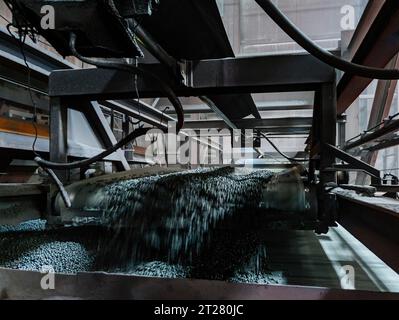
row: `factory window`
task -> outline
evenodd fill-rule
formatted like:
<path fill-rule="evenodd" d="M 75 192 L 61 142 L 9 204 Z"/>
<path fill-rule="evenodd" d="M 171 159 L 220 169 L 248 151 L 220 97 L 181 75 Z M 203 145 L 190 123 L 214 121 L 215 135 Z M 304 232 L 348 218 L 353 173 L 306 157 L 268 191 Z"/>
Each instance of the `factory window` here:
<path fill-rule="evenodd" d="M 398 176 L 398 166 L 399 168 L 398 161 L 398 147 L 395 147 L 384 150 L 383 157 L 383 162 L 384 170 L 383 168 L 384 173 L 393 174 L 397 176 Z"/>
<path fill-rule="evenodd" d="M 341 32 L 348 29 L 341 22 L 345 14 L 344 8 L 348 7 L 352 8 L 353 16 L 353 21 L 350 25 L 356 26 L 368 1 L 366 0 L 343 0 L 333 1 L 311 0 L 307 1 L 293 0 L 279 0 L 274 2 L 288 17 L 297 26 L 313 40 L 319 45 L 326 49 L 335 49 L 339 47 L 339 42 L 341 38 Z M 240 51 L 236 54 L 275 53 L 300 51 L 304 50 L 298 45 L 275 24 L 259 7 L 253 0 L 242 0 L 237 2 L 238 9 L 240 13 L 239 20 L 240 24 L 238 29 L 235 24 L 226 25 L 226 29 L 236 29 L 234 36 L 240 43 Z M 235 39 L 231 39 L 233 44 Z"/>
<path fill-rule="evenodd" d="M 219 9 L 220 14 L 223 18 L 224 14 L 224 0 L 217 0 L 217 4 Z"/>

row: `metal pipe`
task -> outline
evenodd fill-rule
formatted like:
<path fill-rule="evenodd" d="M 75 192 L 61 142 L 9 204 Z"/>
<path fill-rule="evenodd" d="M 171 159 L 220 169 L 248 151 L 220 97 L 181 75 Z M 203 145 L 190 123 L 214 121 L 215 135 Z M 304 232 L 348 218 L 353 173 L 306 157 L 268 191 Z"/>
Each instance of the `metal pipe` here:
<path fill-rule="evenodd" d="M 395 120 L 390 122 L 386 125 L 379 129 L 371 133 L 367 134 L 356 141 L 350 143 L 345 146 L 344 150 L 350 150 L 365 144 L 369 142 L 371 142 L 385 135 L 395 131 L 399 130 L 399 120 Z"/>

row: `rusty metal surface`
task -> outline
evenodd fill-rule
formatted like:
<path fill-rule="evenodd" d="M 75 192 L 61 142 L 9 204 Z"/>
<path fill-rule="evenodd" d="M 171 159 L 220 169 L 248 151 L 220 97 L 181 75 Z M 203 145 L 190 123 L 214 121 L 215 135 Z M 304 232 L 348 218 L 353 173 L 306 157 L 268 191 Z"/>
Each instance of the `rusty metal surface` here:
<path fill-rule="evenodd" d="M 368 66 L 384 68 L 399 50 L 398 24 L 399 20 L 399 3 L 395 0 L 386 0 L 384 1 L 371 1 L 369 6 L 367 7 L 350 45 L 350 56 L 352 62 L 363 64 Z M 343 113 L 367 87 L 371 83 L 372 79 L 362 78 L 346 73 L 341 79 L 338 86 L 338 114 Z"/>
<path fill-rule="evenodd" d="M 399 256 L 396 254 L 399 249 L 399 214 L 392 211 L 386 208 L 368 203 L 355 199 L 339 196 L 338 199 L 339 210 L 341 214 L 339 222 L 360 241 L 365 245 L 382 260 L 398 273 L 399 271 Z"/>
<path fill-rule="evenodd" d="M 342 290 L 312 287 L 273 285 L 261 285 L 239 284 L 216 281 L 181 279 L 166 279 L 134 276 L 99 273 L 83 273 L 76 275 L 55 275 L 55 290 L 43 290 L 40 285 L 43 275 L 38 272 L 9 270 L 10 269 L 0 269 L 0 299 L 89 299 L 108 299 L 112 300 L 119 299 L 162 300 L 166 299 L 171 300 L 266 300 L 323 300 L 346 299 L 374 299 L 395 300 L 399 299 L 399 294 L 352 290 Z"/>
<path fill-rule="evenodd" d="M 397 80 L 393 80 L 387 81 L 380 80 L 377 85 L 376 92 L 370 116 L 368 125 L 368 129 L 371 129 L 377 126 L 383 120 L 389 115 L 391 108 L 392 103 L 395 93 L 397 84 Z M 361 160 L 375 167 L 378 155 L 378 151 L 370 151 L 362 155 Z M 397 54 L 388 65 L 388 68 L 395 69 L 399 68 L 399 57 Z M 366 184 L 366 176 L 362 173 L 357 173 L 356 184 Z"/>

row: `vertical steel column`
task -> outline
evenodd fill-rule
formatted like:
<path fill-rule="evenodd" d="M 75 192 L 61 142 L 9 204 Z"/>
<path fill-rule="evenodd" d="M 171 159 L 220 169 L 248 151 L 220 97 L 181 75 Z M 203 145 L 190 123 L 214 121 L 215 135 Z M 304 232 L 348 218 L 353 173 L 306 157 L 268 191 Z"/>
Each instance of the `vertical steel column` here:
<path fill-rule="evenodd" d="M 320 89 L 320 120 L 321 122 L 319 127 L 320 147 L 320 170 L 321 174 L 320 181 L 323 184 L 330 182 L 336 182 L 336 173 L 334 172 L 325 171 L 326 168 L 330 168 L 335 162 L 335 156 L 325 148 L 325 144 L 336 145 L 336 139 L 337 109 L 336 86 L 335 81 L 331 83 L 323 84 Z"/>
<path fill-rule="evenodd" d="M 319 217 L 320 223 L 316 231 L 320 233 L 324 233 L 328 231 L 328 227 L 334 225 L 336 220 L 335 196 L 325 191 L 325 184 L 332 182 L 337 183 L 337 175 L 335 171 L 328 171 L 327 168 L 331 168 L 335 161 L 335 156 L 326 146 L 327 144 L 336 146 L 337 108 L 336 83 L 334 82 L 322 84 L 317 95 L 318 99 L 319 117 L 319 123 L 318 127 L 320 151 L 320 180 L 318 189 L 319 197 Z"/>
<path fill-rule="evenodd" d="M 64 101 L 60 98 L 50 98 L 50 124 L 49 157 L 50 161 L 62 163 L 67 163 L 67 158 L 68 147 L 67 138 L 67 112 L 68 110 Z M 59 217 L 54 216 L 53 203 L 54 197 L 58 190 L 52 183 L 47 194 L 47 219 L 52 224 L 57 224 Z M 61 182 L 66 182 L 68 179 L 68 170 L 54 170 L 55 174 L 57 175 Z"/>
<path fill-rule="evenodd" d="M 344 112 L 343 114 L 339 115 L 337 119 L 338 125 L 338 144 L 341 149 L 343 149 L 346 143 L 346 130 L 347 116 Z"/>
<path fill-rule="evenodd" d="M 67 108 L 63 100 L 59 98 L 50 98 L 50 140 L 49 145 L 50 157 L 50 161 L 54 162 L 65 163 L 67 162 L 68 147 L 67 138 L 67 128 L 68 124 L 67 117 Z M 64 182 L 68 180 L 68 172 L 65 170 L 57 170 L 55 172 L 61 181 Z"/>

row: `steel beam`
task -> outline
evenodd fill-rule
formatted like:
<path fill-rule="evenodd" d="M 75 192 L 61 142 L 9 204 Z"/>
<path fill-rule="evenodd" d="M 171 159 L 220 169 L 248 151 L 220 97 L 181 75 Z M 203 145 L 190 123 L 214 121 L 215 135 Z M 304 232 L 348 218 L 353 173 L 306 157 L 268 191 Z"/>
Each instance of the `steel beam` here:
<path fill-rule="evenodd" d="M 296 104 L 289 101 L 287 101 L 284 103 L 273 102 L 269 103 L 257 103 L 257 108 L 259 112 L 288 111 L 308 110 L 312 110 L 314 106 L 304 103 L 300 103 Z M 202 114 L 213 113 L 213 110 L 208 107 L 209 106 L 205 105 L 185 105 L 184 108 L 185 114 Z M 169 108 L 165 113 L 171 115 L 175 114 L 175 111 L 173 109 Z"/>
<path fill-rule="evenodd" d="M 178 96 L 206 96 L 218 94 L 226 94 L 267 92 L 316 91 L 322 83 L 332 83 L 335 79 L 335 70 L 306 53 L 299 55 L 289 55 L 254 57 L 193 61 L 187 62 L 186 77 L 186 86 L 180 85 L 170 78 L 163 66 L 157 64 L 140 66 L 156 74 L 167 82 Z M 93 100 L 126 99 L 137 98 L 134 88 L 135 78 L 132 74 L 122 71 L 98 69 L 85 69 L 83 70 L 68 70 L 54 71 L 50 76 L 50 96 L 61 97 L 74 97 Z M 166 97 L 164 93 L 157 84 L 139 78 L 138 89 L 142 98 Z M 279 66 L 279 73 L 275 72 L 275 66 Z"/>
<path fill-rule="evenodd" d="M 368 129 L 374 128 L 384 119 L 389 115 L 395 92 L 397 84 L 397 80 L 387 81 L 380 80 L 377 85 L 376 92 L 369 120 Z M 378 151 L 370 151 L 366 153 L 361 156 L 361 160 L 375 167 L 378 155 Z M 399 68 L 399 55 L 396 55 L 388 65 L 388 68 L 393 69 Z M 361 185 L 365 184 L 366 180 L 366 176 L 362 173 L 358 173 L 356 180 L 356 184 Z"/>
<path fill-rule="evenodd" d="M 17 83 L 2 76 L 0 76 L 0 88 L 1 86 L 0 95 L 0 99 L 25 107 L 32 109 L 32 100 L 30 95 L 28 86 L 23 84 Z M 49 107 L 49 99 L 47 93 L 37 89 L 30 89 L 34 101 L 37 109 L 48 113 Z"/>
<path fill-rule="evenodd" d="M 33 158 L 32 147 L 34 136 L 29 136 L 12 133 L 0 132 L 0 149 L 2 153 L 5 153 L 11 157 L 17 159 L 23 159 L 30 160 Z M 83 159 L 92 157 L 103 151 L 102 149 L 90 147 L 83 147 L 79 144 L 71 143 L 68 149 L 68 157 L 75 159 Z M 37 141 L 35 150 L 40 154 L 47 158 L 49 151 L 49 139 L 40 137 Z M 105 161 L 117 162 L 121 160 L 114 155 L 110 155 Z"/>
<path fill-rule="evenodd" d="M 356 199 L 338 196 L 338 202 L 340 209 L 340 223 L 352 234 L 382 260 L 393 269 L 399 273 L 399 256 L 393 253 L 399 250 L 399 234 L 397 231 L 399 227 L 399 218 L 398 214 L 386 208 Z"/>
<path fill-rule="evenodd" d="M 94 131 L 103 143 L 105 148 L 109 148 L 115 145 L 117 141 L 100 107 L 97 102 L 93 102 L 86 108 L 82 108 L 82 112 L 83 112 L 88 122 L 92 127 Z M 119 171 L 130 170 L 130 167 L 122 150 L 115 151 L 115 156 L 121 160 L 115 163 L 116 166 Z"/>
<path fill-rule="evenodd" d="M 68 151 L 67 126 L 68 128 L 67 120 L 68 116 L 67 107 L 60 98 L 52 98 L 50 102 L 50 143 L 49 147 L 50 157 L 50 161 L 61 163 L 66 163 L 68 159 L 67 160 Z M 68 172 L 64 170 L 57 170 L 56 173 L 61 181 L 65 182 L 68 178 Z"/>
<path fill-rule="evenodd" d="M 292 118 L 279 118 L 257 119 L 246 119 L 234 120 L 232 121 L 238 129 L 262 129 L 266 130 L 270 129 L 285 128 L 299 129 L 300 131 L 309 130 L 311 129 L 313 119 L 310 117 L 294 117 Z M 184 129 L 220 129 L 231 128 L 224 121 L 220 120 L 199 120 L 195 121 L 186 121 L 184 125 Z"/>
<path fill-rule="evenodd" d="M 336 84 L 334 77 L 334 82 L 322 84 L 319 89 L 315 94 L 315 104 L 311 140 L 314 147 L 318 146 L 318 150 L 319 158 L 317 163 L 320 174 L 320 182 L 317 189 L 318 196 L 319 218 L 320 222 L 316 231 L 320 233 L 326 233 L 329 226 L 335 225 L 336 217 L 336 212 L 332 205 L 331 197 L 325 190 L 325 185 L 329 183 L 336 183 L 337 177 L 335 172 L 330 172 L 326 169 L 331 166 L 335 161 L 335 156 L 328 149 L 328 145 L 336 146 L 336 125 L 337 121 L 336 106 Z M 315 164 L 313 159 L 309 164 L 310 170 L 310 176 L 313 181 Z M 315 157 L 311 152 L 311 158 Z"/>
<path fill-rule="evenodd" d="M 146 114 L 145 112 L 141 112 L 126 101 L 120 101 L 109 100 L 99 102 L 106 107 L 110 109 L 121 113 L 125 115 L 142 121 L 163 130 L 163 129 L 167 129 L 167 121 L 176 121 L 171 117 L 163 117 L 167 120 L 162 122 L 162 118 L 157 118 L 151 116 Z"/>
<path fill-rule="evenodd" d="M 353 167 L 359 170 L 364 170 L 362 171 L 366 172 L 374 178 L 380 179 L 380 171 L 366 163 L 337 148 L 334 146 L 327 144 L 326 147 L 327 151 L 331 154 L 333 158 L 337 158 L 343 161 L 344 161 Z"/>
<path fill-rule="evenodd" d="M 44 276 L 41 272 L 4 269 L 0 269 L 0 289 L 7 294 L 7 298 L 13 300 L 25 299 L 38 300 L 51 300 L 60 298 L 69 299 L 100 300 L 182 300 L 186 299 L 193 300 L 291 300 L 363 300 L 367 299 L 374 300 L 397 300 L 399 295 L 396 293 L 355 290 L 347 290 L 315 287 L 287 285 L 267 285 L 236 283 L 224 281 L 189 279 L 170 279 L 154 277 L 88 272 L 83 272 L 76 275 L 55 274 L 56 290 L 44 290 L 38 285 Z"/>
<path fill-rule="evenodd" d="M 346 144 L 344 150 L 350 150 L 376 140 L 388 134 L 396 131 L 399 130 L 399 120 L 392 120 L 388 122 L 387 122 L 383 127 L 365 135 L 354 141 Z"/>
<path fill-rule="evenodd" d="M 399 49 L 398 25 L 399 21 L 399 2 L 396 0 L 383 0 L 379 1 L 370 1 L 365 11 L 349 47 L 349 51 L 348 55 L 352 62 L 374 67 L 384 68 L 394 56 L 398 53 Z M 363 78 L 352 75 L 354 74 L 345 73 L 338 84 L 338 114 L 343 113 L 367 87 L 371 83 L 372 79 Z"/>
<path fill-rule="evenodd" d="M 334 84 L 326 84 L 322 86 L 318 95 L 320 113 L 318 113 L 320 119 L 314 119 L 314 121 L 319 121 L 319 136 L 321 148 L 320 157 L 320 169 L 321 171 L 330 166 L 335 162 L 335 156 L 328 151 L 325 146 L 329 145 L 335 148 L 336 142 L 336 125 L 337 121 L 336 106 L 336 90 Z M 321 184 L 323 185 L 330 182 L 336 182 L 336 175 L 332 173 L 321 174 Z"/>
<path fill-rule="evenodd" d="M 399 145 L 399 137 L 395 137 L 388 140 L 385 140 L 376 144 L 371 147 L 367 148 L 368 151 L 374 153 L 378 152 L 377 151 L 393 147 Z"/>

